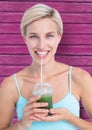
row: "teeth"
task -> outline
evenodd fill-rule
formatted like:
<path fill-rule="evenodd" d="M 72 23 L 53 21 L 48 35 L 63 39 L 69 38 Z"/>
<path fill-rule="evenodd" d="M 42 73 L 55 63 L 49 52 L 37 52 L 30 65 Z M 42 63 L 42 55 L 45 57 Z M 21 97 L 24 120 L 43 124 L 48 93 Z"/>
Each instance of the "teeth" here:
<path fill-rule="evenodd" d="M 37 52 L 37 54 L 42 55 L 44 55 L 48 53 L 47 51 L 43 52 Z"/>

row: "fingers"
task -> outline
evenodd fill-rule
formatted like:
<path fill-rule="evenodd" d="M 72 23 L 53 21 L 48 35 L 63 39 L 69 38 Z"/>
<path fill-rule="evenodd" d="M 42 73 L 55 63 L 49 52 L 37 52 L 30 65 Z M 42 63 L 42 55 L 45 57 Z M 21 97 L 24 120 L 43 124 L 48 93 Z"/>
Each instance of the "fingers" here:
<path fill-rule="evenodd" d="M 33 121 L 42 121 L 40 119 L 34 116 L 30 116 L 29 119 Z"/>
<path fill-rule="evenodd" d="M 42 97 L 40 96 L 32 96 L 29 100 L 28 104 L 25 106 L 24 111 L 24 116 L 28 116 L 39 113 L 42 114 L 46 114 L 46 116 L 49 112 L 49 110 L 47 109 L 42 109 L 47 106 L 48 106 L 48 103 L 44 102 L 37 102 L 37 100 L 38 100 Z"/>
<path fill-rule="evenodd" d="M 48 103 L 45 103 L 41 102 L 43 103 L 39 102 L 34 102 L 36 103 L 29 104 L 29 109 L 36 108 L 40 108 L 48 106 Z"/>
<path fill-rule="evenodd" d="M 35 96 L 33 95 L 29 100 L 28 104 L 26 105 L 25 110 L 26 111 L 30 109 L 36 108 L 37 106 L 37 108 L 40 107 L 44 107 L 48 106 L 48 103 L 45 102 L 45 103 L 36 102 L 42 97 L 40 96 Z"/>
<path fill-rule="evenodd" d="M 42 107 L 45 107 L 48 106 L 48 103 L 40 103 L 40 102 L 35 102 L 36 103 L 28 104 L 28 105 L 26 105 L 26 107 L 24 108 L 24 112 L 26 112 L 30 110 L 32 111 L 33 110 L 33 112 L 36 111 L 36 108 L 42 108 Z M 42 109 L 42 113 L 44 109 Z M 40 109 L 39 110 L 40 111 Z M 34 109 L 34 110 L 33 110 Z"/>
<path fill-rule="evenodd" d="M 32 96 L 29 100 L 28 104 L 35 102 L 36 102 L 42 97 L 40 96 Z"/>
<path fill-rule="evenodd" d="M 42 114 L 34 114 L 34 116 L 30 116 L 30 118 L 28 119 L 35 121 L 42 121 L 40 117 L 39 119 L 40 115 L 42 117 L 46 117 L 47 115 L 48 114 L 44 114 L 40 113 Z"/>
<path fill-rule="evenodd" d="M 53 114 L 62 114 L 66 112 L 66 109 L 64 108 L 59 108 L 55 109 L 50 109 L 50 113 Z"/>
<path fill-rule="evenodd" d="M 34 114 L 36 115 L 34 116 L 38 118 L 42 121 L 50 122 L 57 121 L 57 116 L 55 115 L 50 115 L 52 116 L 45 115 L 45 116 L 41 114 L 42 115 L 38 114 Z"/>
<path fill-rule="evenodd" d="M 58 114 L 59 113 L 59 109 L 50 109 L 50 113 L 53 114 Z"/>
<path fill-rule="evenodd" d="M 42 114 L 40 113 L 47 114 L 49 113 L 49 110 L 45 109 L 42 109 L 36 108 L 34 109 L 29 110 L 25 111 L 27 110 L 23 111 L 25 112 L 25 116 L 31 115 L 39 113 Z"/>
<path fill-rule="evenodd" d="M 41 97 L 42 96 L 32 96 L 29 100 L 28 104 L 25 106 L 24 111 L 23 119 L 25 123 L 25 127 L 26 126 L 32 125 L 30 124 L 34 121 L 41 121 L 41 119 L 35 116 L 35 114 L 44 115 L 42 116 L 47 116 L 49 112 L 49 110 L 45 109 L 42 108 L 48 106 L 48 103 L 43 102 L 45 103 L 41 102 L 43 103 L 37 102 Z"/>
<path fill-rule="evenodd" d="M 65 119 L 65 115 L 66 115 L 68 114 L 64 113 L 65 109 L 63 108 L 59 108 L 57 109 L 50 109 L 49 111 L 51 115 L 49 117 L 48 115 L 46 116 L 35 114 L 36 117 L 43 121 L 50 121 L 48 122 L 58 121 L 64 119 Z"/>

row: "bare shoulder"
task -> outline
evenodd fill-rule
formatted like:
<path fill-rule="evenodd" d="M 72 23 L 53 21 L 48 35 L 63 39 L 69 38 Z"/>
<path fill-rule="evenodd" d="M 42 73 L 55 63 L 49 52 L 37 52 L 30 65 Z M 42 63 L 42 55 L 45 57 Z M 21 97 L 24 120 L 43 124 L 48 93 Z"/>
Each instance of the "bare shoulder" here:
<path fill-rule="evenodd" d="M 5 78 L 1 84 L 1 88 L 2 90 L 6 90 L 7 92 L 12 92 L 16 93 L 16 84 L 14 78 L 14 74 L 12 75 L 8 76 L 10 77 Z M 27 68 L 24 69 L 16 73 L 16 76 L 20 77 L 20 78 L 24 75 L 26 71 L 25 71 Z M 11 93 L 11 94 L 12 94 L 13 93 Z"/>
<path fill-rule="evenodd" d="M 90 79 L 91 81 L 92 78 L 90 74 L 88 74 L 90 73 L 85 70 L 78 67 L 73 67 L 73 76 L 76 81 L 78 80 L 78 82 L 82 82 L 81 83 L 85 81 L 83 80 L 87 80 Z"/>
<path fill-rule="evenodd" d="M 80 68 L 76 67 L 75 68 L 74 66 L 72 75 L 74 80 L 78 85 L 78 87 L 79 85 L 82 89 L 86 87 L 87 89 L 87 87 L 92 85 L 92 78 L 90 74 L 86 71 Z"/>
<path fill-rule="evenodd" d="M 14 83 L 13 76 L 8 76 L 10 77 L 5 78 L 2 83 L 1 85 L 0 92 L 0 129 L 3 129 L 7 127 L 11 124 L 11 122 L 15 108 L 15 106 L 17 99 L 17 91 Z"/>
<path fill-rule="evenodd" d="M 80 98 L 85 109 L 91 118 L 92 118 L 92 78 L 90 74 L 86 71 L 82 69 L 74 67 L 73 70 L 73 78 L 77 84 L 78 88 L 79 86 L 80 94 Z"/>
<path fill-rule="evenodd" d="M 12 97 L 15 103 L 15 101 L 17 96 L 17 92 L 14 80 L 13 75 L 10 76 L 4 79 L 2 83 L 1 84 L 1 91 L 0 89 L 1 94 L 0 95 L 7 96 L 9 97 L 9 94 L 11 98 Z"/>

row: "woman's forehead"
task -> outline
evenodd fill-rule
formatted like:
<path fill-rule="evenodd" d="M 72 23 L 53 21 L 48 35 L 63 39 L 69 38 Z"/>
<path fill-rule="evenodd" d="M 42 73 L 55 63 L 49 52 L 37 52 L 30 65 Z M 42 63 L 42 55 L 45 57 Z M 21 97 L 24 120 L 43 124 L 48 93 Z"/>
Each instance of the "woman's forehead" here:
<path fill-rule="evenodd" d="M 38 20 L 33 22 L 27 26 L 27 31 L 31 33 L 36 33 L 40 31 L 45 32 L 45 33 L 48 32 L 53 32 L 57 31 L 56 23 L 51 19 L 49 18 L 43 18 L 45 19 Z"/>

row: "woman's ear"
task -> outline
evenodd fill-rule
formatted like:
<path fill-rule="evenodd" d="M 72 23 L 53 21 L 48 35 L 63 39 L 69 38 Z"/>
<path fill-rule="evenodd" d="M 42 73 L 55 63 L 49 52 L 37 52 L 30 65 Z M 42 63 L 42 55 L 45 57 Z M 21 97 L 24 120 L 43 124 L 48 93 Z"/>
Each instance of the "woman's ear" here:
<path fill-rule="evenodd" d="M 27 44 L 26 40 L 26 36 L 22 36 L 23 41 Z"/>
<path fill-rule="evenodd" d="M 57 41 L 58 39 L 57 43 L 59 44 L 62 38 L 62 33 L 61 33 L 59 35 L 58 33 L 58 38 Z"/>
<path fill-rule="evenodd" d="M 63 34 L 61 32 L 59 35 L 59 43 L 61 41 L 62 37 Z"/>

